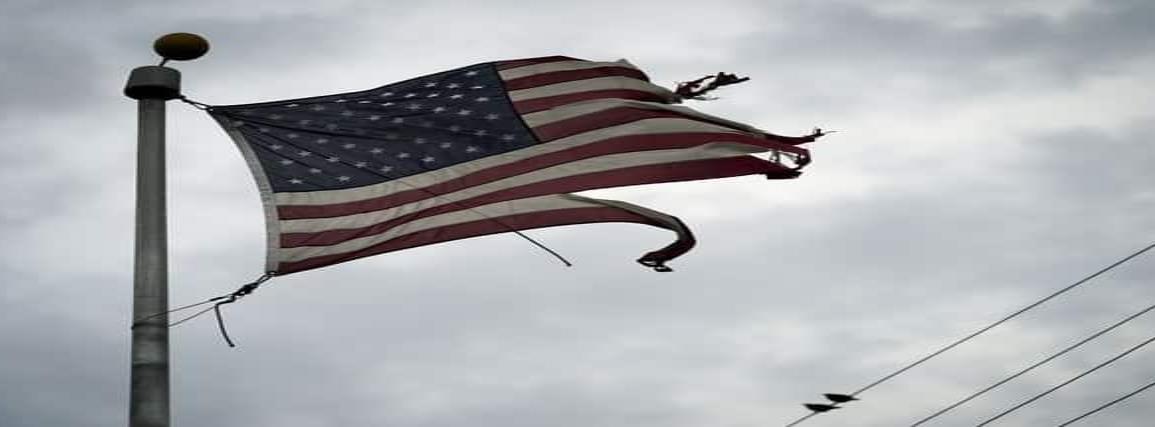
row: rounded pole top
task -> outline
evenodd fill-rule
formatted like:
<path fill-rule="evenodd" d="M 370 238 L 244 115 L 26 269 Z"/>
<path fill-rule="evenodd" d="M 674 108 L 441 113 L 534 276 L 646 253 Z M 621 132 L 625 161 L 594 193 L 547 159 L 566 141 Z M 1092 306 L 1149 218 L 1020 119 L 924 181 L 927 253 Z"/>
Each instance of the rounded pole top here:
<path fill-rule="evenodd" d="M 154 51 L 166 60 L 177 60 L 182 61 L 195 59 L 204 55 L 209 49 L 209 42 L 204 38 L 195 34 L 194 33 L 173 33 L 162 36 L 154 42 Z"/>

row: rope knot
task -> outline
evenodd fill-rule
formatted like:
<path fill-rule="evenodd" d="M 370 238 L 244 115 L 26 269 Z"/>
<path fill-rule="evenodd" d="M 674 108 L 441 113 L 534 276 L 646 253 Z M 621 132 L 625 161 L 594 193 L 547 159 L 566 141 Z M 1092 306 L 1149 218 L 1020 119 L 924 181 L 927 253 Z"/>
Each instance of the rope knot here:
<path fill-rule="evenodd" d="M 272 272 L 267 272 L 255 281 L 242 286 L 235 291 L 227 295 L 214 298 L 214 300 L 220 300 L 212 308 L 214 312 L 221 335 L 229 347 L 236 347 L 225 327 L 224 321 L 220 309 L 222 305 L 233 303 L 242 298 L 252 293 L 263 283 L 271 278 L 275 274 Z"/>
<path fill-rule="evenodd" d="M 252 282 L 244 285 L 229 295 L 238 298 L 246 296 L 250 294 L 258 288 L 261 282 Z"/>

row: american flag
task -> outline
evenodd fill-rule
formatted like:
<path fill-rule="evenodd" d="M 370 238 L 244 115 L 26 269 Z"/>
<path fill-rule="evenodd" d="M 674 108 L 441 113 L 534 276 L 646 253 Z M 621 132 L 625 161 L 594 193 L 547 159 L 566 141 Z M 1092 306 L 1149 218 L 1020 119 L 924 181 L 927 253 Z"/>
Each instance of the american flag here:
<path fill-rule="evenodd" d="M 695 238 L 676 217 L 624 202 L 588 198 L 568 193 L 599 188 L 760 174 L 776 179 L 794 178 L 808 161 L 808 152 L 795 144 L 813 141 L 813 137 L 785 137 L 676 105 L 682 97 L 650 82 L 642 71 L 625 61 L 595 62 L 559 56 L 476 64 L 359 92 L 253 104 L 209 107 L 209 112 L 236 142 L 257 181 L 265 207 L 268 238 L 267 271 L 281 275 L 408 248 L 476 236 L 559 225 L 605 222 L 633 222 L 669 229 L 679 235 L 676 242 L 637 261 L 665 272 L 665 262 L 691 249 Z M 769 153 L 768 159 L 753 157 L 753 153 Z"/>

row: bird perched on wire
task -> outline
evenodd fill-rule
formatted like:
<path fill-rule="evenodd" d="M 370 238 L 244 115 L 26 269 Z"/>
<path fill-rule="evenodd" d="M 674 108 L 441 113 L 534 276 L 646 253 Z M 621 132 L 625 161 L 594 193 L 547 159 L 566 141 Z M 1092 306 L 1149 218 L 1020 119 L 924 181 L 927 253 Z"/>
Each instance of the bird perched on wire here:
<path fill-rule="evenodd" d="M 811 403 L 807 403 L 803 405 L 808 409 L 809 409 L 815 412 L 826 412 L 834 409 L 838 409 L 840 407 L 834 405 L 826 404 Z"/>
<path fill-rule="evenodd" d="M 831 393 L 827 393 L 822 395 L 832 402 L 839 403 L 844 403 L 852 401 L 859 400 L 859 399 L 853 396 L 844 394 Z"/>

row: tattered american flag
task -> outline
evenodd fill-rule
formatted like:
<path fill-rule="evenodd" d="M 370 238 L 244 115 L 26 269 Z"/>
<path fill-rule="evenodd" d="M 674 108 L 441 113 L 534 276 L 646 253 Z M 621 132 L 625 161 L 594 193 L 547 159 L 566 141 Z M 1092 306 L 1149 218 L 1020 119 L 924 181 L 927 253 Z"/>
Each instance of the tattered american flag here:
<path fill-rule="evenodd" d="M 598 62 L 556 56 L 472 65 L 359 92 L 255 104 L 209 107 L 209 112 L 237 143 L 259 185 L 265 209 L 268 235 L 267 272 L 282 275 L 403 249 L 481 235 L 561 225 L 603 222 L 633 222 L 669 229 L 679 235 L 676 242 L 637 261 L 665 272 L 665 262 L 691 249 L 695 240 L 687 228 L 675 217 L 624 202 L 588 198 L 568 193 L 599 188 L 760 174 L 773 178 L 793 178 L 808 160 L 807 151 L 794 145 L 814 140 L 810 137 L 785 137 L 679 106 L 680 96 L 648 81 L 647 75 L 626 61 Z M 767 152 L 769 160 L 750 155 Z"/>

